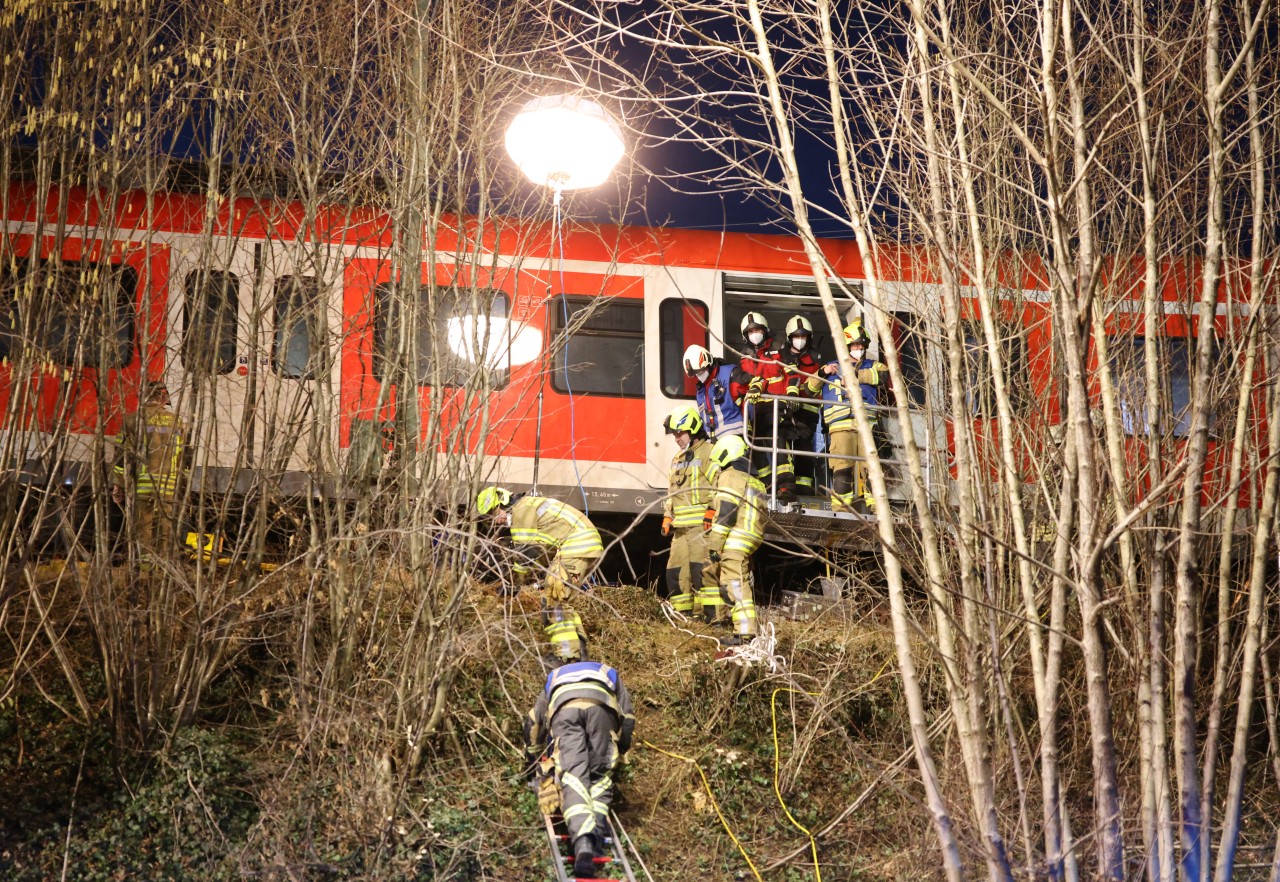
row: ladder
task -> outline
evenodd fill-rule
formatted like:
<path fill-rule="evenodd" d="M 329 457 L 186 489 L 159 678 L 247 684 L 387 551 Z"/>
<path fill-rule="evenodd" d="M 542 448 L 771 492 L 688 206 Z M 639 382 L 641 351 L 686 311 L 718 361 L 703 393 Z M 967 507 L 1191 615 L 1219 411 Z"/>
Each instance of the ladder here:
<path fill-rule="evenodd" d="M 610 818 L 606 827 L 605 844 L 606 856 L 595 858 L 597 882 L 637 882 L 627 854 L 627 848 L 620 844 Z M 574 882 L 578 877 L 570 875 L 573 863 L 572 846 L 561 816 L 557 813 L 554 817 L 543 814 L 544 827 L 548 840 L 553 871 L 556 882 Z"/>

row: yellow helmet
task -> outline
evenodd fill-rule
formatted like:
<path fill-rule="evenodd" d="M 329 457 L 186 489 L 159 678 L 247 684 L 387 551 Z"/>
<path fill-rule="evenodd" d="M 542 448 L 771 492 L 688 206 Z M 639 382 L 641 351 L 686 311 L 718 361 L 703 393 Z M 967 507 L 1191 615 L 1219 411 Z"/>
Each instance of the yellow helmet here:
<path fill-rule="evenodd" d="M 863 326 L 861 318 L 854 320 L 844 328 L 844 335 L 847 343 L 851 346 L 856 343 L 861 343 L 865 349 L 870 343 L 870 339 Z"/>
<path fill-rule="evenodd" d="M 665 419 L 663 425 L 665 430 L 669 435 L 685 431 L 695 436 L 700 432 L 703 426 L 702 418 L 696 405 L 690 404 L 682 404 L 676 406 Z"/>
<path fill-rule="evenodd" d="M 717 440 L 710 453 L 711 473 L 716 474 L 747 454 L 748 449 L 745 439 L 739 435 L 727 435 Z"/>
<path fill-rule="evenodd" d="M 482 516 L 487 515 L 497 508 L 504 507 L 511 503 L 511 493 L 507 489 L 496 486 L 490 486 L 481 490 L 476 499 L 477 513 Z"/>

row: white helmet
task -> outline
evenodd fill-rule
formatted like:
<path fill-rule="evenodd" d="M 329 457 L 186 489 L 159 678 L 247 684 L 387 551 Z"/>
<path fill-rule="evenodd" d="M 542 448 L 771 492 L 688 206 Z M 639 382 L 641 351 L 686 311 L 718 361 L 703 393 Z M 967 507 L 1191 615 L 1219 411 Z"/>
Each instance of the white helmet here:
<path fill-rule="evenodd" d="M 763 330 L 767 336 L 769 333 L 769 327 L 767 318 L 761 313 L 753 312 L 749 312 L 744 315 L 740 325 L 740 332 L 745 339 L 750 328 L 757 327 Z"/>
<path fill-rule="evenodd" d="M 689 346 L 684 353 L 683 361 L 686 374 L 692 376 L 702 370 L 710 370 L 713 360 L 711 355 L 707 349 L 700 345 L 695 344 Z"/>
<path fill-rule="evenodd" d="M 786 327 L 786 337 L 789 339 L 794 335 L 803 333 L 812 336 L 813 331 L 812 324 L 803 315 L 794 315 L 788 321 Z"/>

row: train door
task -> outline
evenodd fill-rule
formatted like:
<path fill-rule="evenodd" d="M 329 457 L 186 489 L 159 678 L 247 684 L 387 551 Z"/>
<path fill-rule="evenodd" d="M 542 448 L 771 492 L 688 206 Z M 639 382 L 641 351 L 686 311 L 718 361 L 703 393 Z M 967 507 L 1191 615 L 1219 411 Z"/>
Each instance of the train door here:
<path fill-rule="evenodd" d="M 256 289 L 251 324 L 254 333 L 258 388 L 254 403 L 255 449 L 260 467 L 288 493 L 306 490 L 311 475 L 336 473 L 336 433 L 338 404 L 337 345 L 340 320 L 334 313 L 341 308 L 341 298 L 336 294 L 342 279 L 340 255 L 313 243 L 268 241 L 256 247 Z"/>
<path fill-rule="evenodd" d="M 255 273 L 252 250 L 237 249 L 230 240 L 216 240 L 194 250 L 175 249 L 172 268 L 169 327 L 177 332 L 171 350 L 178 355 L 167 368 L 169 390 L 190 431 L 194 484 L 210 490 L 226 490 L 236 485 L 236 477 L 255 466 L 254 429 L 249 406 L 253 349 L 252 312 Z"/>
<path fill-rule="evenodd" d="M 697 295 L 706 290 L 705 280 L 685 275 L 704 271 L 668 268 L 658 279 L 647 279 L 646 301 L 649 305 L 646 318 L 646 339 L 653 342 L 645 347 L 645 373 L 647 384 L 645 424 L 645 483 L 655 491 L 666 492 L 671 460 L 676 451 L 674 443 L 665 433 L 662 423 L 674 407 L 682 403 L 696 403 L 696 382 L 684 373 L 683 353 L 690 344 L 711 348 L 711 314 L 709 304 Z"/>

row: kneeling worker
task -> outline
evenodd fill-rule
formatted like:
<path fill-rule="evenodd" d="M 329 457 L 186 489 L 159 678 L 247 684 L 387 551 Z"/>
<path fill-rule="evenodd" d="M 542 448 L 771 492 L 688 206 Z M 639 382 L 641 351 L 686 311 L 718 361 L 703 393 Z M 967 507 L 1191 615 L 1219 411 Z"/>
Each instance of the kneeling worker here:
<path fill-rule="evenodd" d="M 679 449 L 671 464 L 668 493 L 663 509 L 662 536 L 671 535 L 670 555 L 665 574 L 665 597 L 677 613 L 692 614 L 699 589 L 703 586 L 703 569 L 707 561 L 707 543 L 702 527 L 703 513 L 710 504 L 714 490 L 714 481 L 710 474 L 710 455 L 713 444 L 707 438 L 702 418 L 696 405 L 684 404 L 674 408 L 663 424 L 666 432 L 673 435 Z"/>
<path fill-rule="evenodd" d="M 544 753 L 550 753 L 561 786 L 558 794 L 554 778 L 547 774 L 539 784 L 539 805 L 545 814 L 552 814 L 559 803 L 574 852 L 573 875 L 579 878 L 595 878 L 595 856 L 602 853 L 613 784 L 611 773 L 620 755 L 630 748 L 635 721 L 631 698 L 615 669 L 600 662 L 588 661 L 567 664 L 549 673 L 544 688 L 525 722 L 526 759 L 532 771 Z"/>
<path fill-rule="evenodd" d="M 477 498 L 477 511 L 482 517 L 493 513 L 501 525 L 509 526 L 516 559 L 512 568 L 518 579 L 528 578 L 533 566 L 550 557 L 542 592 L 542 622 L 556 660 L 560 663 L 585 659 L 586 636 L 579 615 L 566 605 L 573 589 L 579 589 L 590 568 L 604 552 L 599 533 L 584 514 L 559 500 L 531 495 L 513 495 L 505 488 L 493 486 L 482 490 Z"/>
<path fill-rule="evenodd" d="M 723 602 L 731 605 L 731 616 L 735 635 L 720 642 L 727 647 L 749 643 L 758 633 L 757 615 L 750 578 L 750 558 L 763 540 L 763 522 L 767 493 L 761 481 L 750 474 L 746 442 L 739 436 L 727 436 L 716 442 L 711 453 L 711 468 L 716 481 L 716 490 L 712 505 L 705 513 L 704 526 L 709 532 L 709 563 L 703 574 L 705 587 L 715 585 Z"/>

